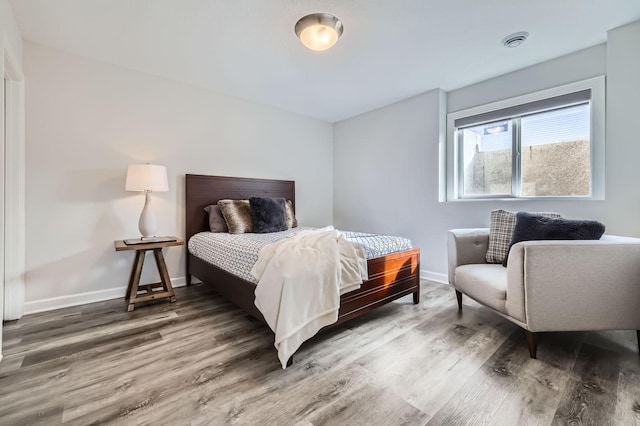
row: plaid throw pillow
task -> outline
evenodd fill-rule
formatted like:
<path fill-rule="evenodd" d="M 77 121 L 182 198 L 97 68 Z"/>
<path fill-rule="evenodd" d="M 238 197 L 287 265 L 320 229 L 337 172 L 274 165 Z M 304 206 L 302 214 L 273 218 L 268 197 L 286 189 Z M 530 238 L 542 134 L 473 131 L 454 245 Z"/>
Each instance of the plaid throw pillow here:
<path fill-rule="evenodd" d="M 516 222 L 516 217 L 517 213 L 501 209 L 491 211 L 490 220 L 490 228 L 488 249 L 486 255 L 486 262 L 491 263 L 502 264 L 509 250 Z M 549 212 L 544 212 L 540 213 L 536 213 L 547 217 L 560 218 L 560 214 Z"/>

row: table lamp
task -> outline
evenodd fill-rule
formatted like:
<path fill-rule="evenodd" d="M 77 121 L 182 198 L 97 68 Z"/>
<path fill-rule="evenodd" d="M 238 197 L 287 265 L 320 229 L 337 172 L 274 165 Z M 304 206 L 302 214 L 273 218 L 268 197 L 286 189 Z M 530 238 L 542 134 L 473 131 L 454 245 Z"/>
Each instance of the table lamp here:
<path fill-rule="evenodd" d="M 165 166 L 146 164 L 134 164 L 128 166 L 125 187 L 126 191 L 145 191 L 145 203 L 139 219 L 139 230 L 142 235 L 142 240 L 151 239 L 154 237 L 158 227 L 156 218 L 151 205 L 150 192 L 169 192 L 167 170 Z"/>

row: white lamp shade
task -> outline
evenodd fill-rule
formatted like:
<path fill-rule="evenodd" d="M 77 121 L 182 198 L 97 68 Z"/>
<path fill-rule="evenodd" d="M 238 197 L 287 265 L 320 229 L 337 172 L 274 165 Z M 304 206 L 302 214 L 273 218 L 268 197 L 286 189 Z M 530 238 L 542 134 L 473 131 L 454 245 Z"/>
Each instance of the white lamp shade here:
<path fill-rule="evenodd" d="M 165 166 L 147 164 L 135 164 L 128 166 L 126 179 L 125 190 L 130 191 L 139 191 L 162 192 L 169 191 L 167 172 L 167 170 Z"/>

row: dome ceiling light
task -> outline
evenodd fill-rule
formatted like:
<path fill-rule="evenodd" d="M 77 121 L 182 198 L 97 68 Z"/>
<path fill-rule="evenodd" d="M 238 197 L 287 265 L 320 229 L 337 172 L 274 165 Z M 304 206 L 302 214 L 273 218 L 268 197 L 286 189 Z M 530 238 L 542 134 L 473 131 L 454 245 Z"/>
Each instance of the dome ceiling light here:
<path fill-rule="evenodd" d="M 332 47 L 338 40 L 343 32 L 343 24 L 339 19 L 332 15 L 325 13 L 314 13 L 303 17 L 295 24 L 295 33 L 304 45 L 311 50 L 320 51 L 326 50 Z"/>

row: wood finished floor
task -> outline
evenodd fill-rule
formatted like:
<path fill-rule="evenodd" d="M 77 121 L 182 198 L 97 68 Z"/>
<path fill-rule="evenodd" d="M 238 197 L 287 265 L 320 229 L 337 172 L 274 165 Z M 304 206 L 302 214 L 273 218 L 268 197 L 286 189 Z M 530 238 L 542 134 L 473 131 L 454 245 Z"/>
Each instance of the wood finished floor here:
<path fill-rule="evenodd" d="M 482 425 L 640 424 L 640 358 L 636 351 L 635 332 L 546 333 L 540 336 L 538 360 L 530 360 L 522 330 L 465 297 L 462 315 L 458 313 L 454 291 L 447 286 L 423 280 L 421 304 L 413 305 L 410 295 L 309 341 L 296 355 L 292 368 L 280 369 L 269 328 L 247 316 L 203 285 L 177 289 L 177 303 L 160 302 L 127 312 L 123 301 L 115 300 L 32 315 L 4 324 L 4 358 L 0 365 L 0 425 L 53 424 L 254 425 Z"/>

